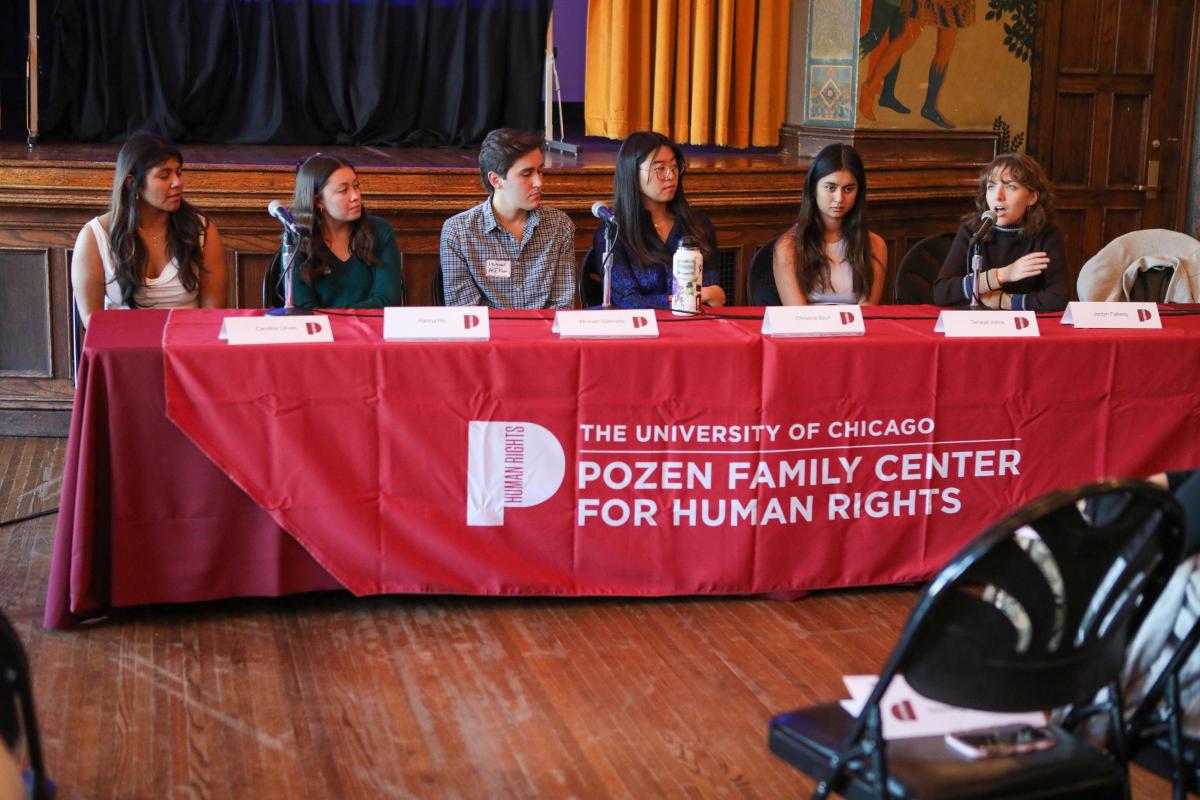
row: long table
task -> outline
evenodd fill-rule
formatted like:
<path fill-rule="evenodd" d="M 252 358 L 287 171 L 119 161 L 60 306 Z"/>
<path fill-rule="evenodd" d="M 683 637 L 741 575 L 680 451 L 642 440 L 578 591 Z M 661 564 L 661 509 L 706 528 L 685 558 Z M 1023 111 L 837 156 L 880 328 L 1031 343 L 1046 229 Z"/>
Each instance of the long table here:
<path fill-rule="evenodd" d="M 1045 491 L 1108 474 L 1138 475 L 1200 464 L 1200 318 L 1167 315 L 1159 332 L 1077 331 L 1043 315 L 1039 339 L 947 339 L 933 331 L 937 309 L 917 307 L 866 308 L 867 336 L 819 339 L 764 338 L 753 309 L 734 309 L 741 319 L 659 317 L 660 337 L 650 340 L 567 341 L 553 334 L 549 312 L 493 313 L 489 343 L 387 343 L 378 315 L 331 316 L 334 343 L 230 346 L 216 335 L 228 310 L 101 312 L 93 316 L 82 355 L 45 618 L 47 627 L 67 627 L 122 606 L 345 588 L 358 594 L 397 592 L 634 596 L 787 591 L 923 580 L 989 522 Z"/>

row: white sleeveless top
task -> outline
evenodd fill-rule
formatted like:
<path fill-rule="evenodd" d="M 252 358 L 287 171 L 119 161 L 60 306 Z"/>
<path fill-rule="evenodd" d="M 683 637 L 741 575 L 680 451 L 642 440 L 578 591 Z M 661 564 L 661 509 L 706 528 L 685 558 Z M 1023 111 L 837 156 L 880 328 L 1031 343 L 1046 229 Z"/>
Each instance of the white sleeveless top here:
<path fill-rule="evenodd" d="M 816 290 L 808 295 L 809 304 L 858 304 L 860 301 L 853 289 L 853 272 L 845 253 L 845 240 L 824 244 L 824 251 L 830 262 L 830 290 Z"/>
<path fill-rule="evenodd" d="M 146 280 L 134 294 L 139 308 L 197 308 L 199 304 L 199 290 L 189 291 L 182 285 L 176 259 L 172 258 L 165 266 L 158 277 Z M 120 288 L 115 275 L 115 260 L 107 230 L 98 217 L 88 222 L 85 227 L 91 230 L 101 256 L 105 281 L 104 309 L 122 309 L 127 308 L 122 299 Z M 201 247 L 204 240 L 202 232 Z"/>

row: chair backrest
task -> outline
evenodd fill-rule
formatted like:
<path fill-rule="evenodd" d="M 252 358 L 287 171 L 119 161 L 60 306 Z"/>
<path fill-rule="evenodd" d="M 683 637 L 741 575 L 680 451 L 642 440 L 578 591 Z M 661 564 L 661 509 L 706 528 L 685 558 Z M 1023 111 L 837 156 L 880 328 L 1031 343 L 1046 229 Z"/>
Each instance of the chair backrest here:
<path fill-rule="evenodd" d="M 1130 301 L 1137 302 L 1145 302 L 1164 303 L 1167 298 L 1167 290 L 1175 271 L 1173 267 L 1166 265 L 1147 269 L 1139 272 L 1130 289 L 1129 296 Z"/>
<path fill-rule="evenodd" d="M 431 292 L 432 302 L 434 306 L 446 306 L 445 299 L 442 268 L 439 263 L 431 279 Z"/>
<path fill-rule="evenodd" d="M 933 285 L 954 240 L 955 234 L 935 234 L 919 241 L 909 249 L 898 266 L 894 286 L 894 303 L 899 304 L 933 304 Z"/>
<path fill-rule="evenodd" d="M 1121 283 L 1126 269 L 1137 260 L 1149 256 L 1178 259 L 1186 273 L 1193 275 L 1200 270 L 1200 241 L 1180 232 L 1163 229 L 1145 229 L 1124 234 L 1115 238 L 1084 263 L 1077 278 L 1077 292 L 1081 301 L 1112 301 L 1125 299 Z M 1162 302 L 1167 300 L 1167 289 L 1174 276 L 1174 269 L 1148 269 L 1139 275 L 1130 290 L 1130 300 Z"/>
<path fill-rule="evenodd" d="M 72 381 L 76 381 L 86 331 L 83 327 L 76 300 L 72 294 L 70 305 L 71 312 L 70 317 L 70 341 L 72 361 L 72 369 L 71 373 Z"/>
<path fill-rule="evenodd" d="M 599 255 L 595 253 L 594 248 L 589 248 L 584 255 L 580 263 L 578 274 L 578 294 L 580 307 L 585 309 L 601 305 L 603 301 L 603 278 Z"/>
<path fill-rule="evenodd" d="M 1054 493 L 1035 500 L 980 535 L 943 568 L 918 601 L 875 690 L 880 696 L 895 673 L 901 673 L 919 693 L 948 704 L 993 711 L 1025 711 L 1088 703 L 1102 687 L 1117 681 L 1132 632 L 1163 588 L 1179 560 L 1183 534 L 1183 515 L 1177 502 L 1167 491 L 1142 481 L 1105 481 Z"/>
<path fill-rule="evenodd" d="M 281 260 L 281 250 L 276 249 L 263 277 L 262 290 L 262 307 L 266 309 L 282 307 L 284 302 L 283 289 L 281 278 L 282 267 Z"/>
<path fill-rule="evenodd" d="M 53 793 L 45 769 L 37 725 L 27 657 L 15 630 L 4 615 L 0 612 L 0 748 L 15 749 L 23 733 L 26 753 L 30 764 L 29 797 L 38 800 L 52 797 Z"/>
<path fill-rule="evenodd" d="M 285 301 L 282 277 L 282 251 L 277 249 L 273 255 L 263 278 L 262 289 L 262 307 L 265 309 L 282 307 Z M 408 281 L 404 279 L 404 254 L 400 251 L 398 264 L 402 280 L 400 305 L 408 306 L 407 293 Z M 437 284 L 440 288 L 440 269 Z"/>
<path fill-rule="evenodd" d="M 773 253 L 777 236 L 757 249 L 751 259 L 747 273 L 746 297 L 749 304 L 753 306 L 778 306 L 782 304 L 775 281 L 773 271 Z"/>

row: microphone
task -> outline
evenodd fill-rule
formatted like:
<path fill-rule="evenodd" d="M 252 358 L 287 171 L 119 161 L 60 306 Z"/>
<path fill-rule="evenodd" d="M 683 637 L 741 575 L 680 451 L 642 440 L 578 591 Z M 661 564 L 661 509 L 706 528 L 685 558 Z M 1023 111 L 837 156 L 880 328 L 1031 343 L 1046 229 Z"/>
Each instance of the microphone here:
<path fill-rule="evenodd" d="M 996 224 L 997 220 L 997 215 L 993 210 L 989 209 L 984 212 L 981 216 L 980 223 L 976 231 L 971 238 L 972 243 L 981 240 L 990 230 L 992 226 Z"/>
<path fill-rule="evenodd" d="M 617 220 L 614 214 L 610 209 L 606 207 L 602 201 L 598 201 L 592 204 L 591 211 L 592 215 L 607 223 L 617 224 Z"/>
<path fill-rule="evenodd" d="M 279 222 L 290 232 L 296 235 L 300 235 L 301 229 L 291 213 L 279 200 L 272 200 L 268 206 L 268 213 Z"/>

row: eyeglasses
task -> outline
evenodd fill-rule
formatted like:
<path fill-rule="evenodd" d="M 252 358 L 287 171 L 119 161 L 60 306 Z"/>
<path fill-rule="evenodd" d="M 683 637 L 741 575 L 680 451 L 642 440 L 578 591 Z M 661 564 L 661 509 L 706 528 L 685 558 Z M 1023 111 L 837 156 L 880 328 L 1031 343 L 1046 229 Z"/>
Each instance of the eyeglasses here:
<path fill-rule="evenodd" d="M 674 162 L 667 164 L 655 164 L 648 168 L 641 170 L 652 174 L 660 181 L 669 179 L 677 176 L 682 177 L 686 170 L 686 164 Z"/>

